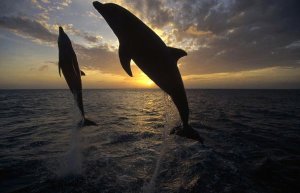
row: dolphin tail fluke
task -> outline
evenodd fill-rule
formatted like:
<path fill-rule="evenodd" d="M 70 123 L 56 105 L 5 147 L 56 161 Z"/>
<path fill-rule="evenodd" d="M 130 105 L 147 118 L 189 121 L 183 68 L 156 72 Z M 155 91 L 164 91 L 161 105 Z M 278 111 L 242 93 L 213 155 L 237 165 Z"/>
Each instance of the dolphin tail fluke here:
<path fill-rule="evenodd" d="M 202 137 L 200 137 L 199 133 L 189 125 L 185 126 L 181 126 L 175 127 L 170 131 L 170 134 L 174 134 L 179 136 L 191 139 L 198 141 L 203 144 L 204 141 Z"/>
<path fill-rule="evenodd" d="M 93 121 L 90 120 L 86 118 L 84 118 L 84 124 L 82 125 L 87 126 L 96 126 L 97 124 Z"/>
<path fill-rule="evenodd" d="M 93 121 L 90 120 L 86 118 L 83 118 L 79 123 L 78 125 L 82 126 L 80 127 L 91 126 L 97 126 L 97 124 Z"/>

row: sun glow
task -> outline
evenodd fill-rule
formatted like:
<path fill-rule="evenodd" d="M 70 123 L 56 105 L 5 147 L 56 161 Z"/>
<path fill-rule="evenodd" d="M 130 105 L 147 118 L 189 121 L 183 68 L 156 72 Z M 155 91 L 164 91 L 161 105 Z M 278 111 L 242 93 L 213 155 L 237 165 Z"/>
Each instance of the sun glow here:
<path fill-rule="evenodd" d="M 138 76 L 136 78 L 139 85 L 146 87 L 154 87 L 155 85 L 155 83 L 146 75 L 142 72 L 140 72 Z"/>
<path fill-rule="evenodd" d="M 82 77 L 83 83 L 88 88 L 106 88 L 110 87 L 119 88 L 153 88 L 156 86 L 154 82 L 145 74 L 139 69 L 135 66 L 133 64 L 132 69 L 133 73 L 133 77 L 129 77 L 128 75 L 124 73 L 125 76 L 119 75 L 106 74 L 101 72 L 102 71 L 83 69 L 83 70 L 86 74 L 86 76 Z"/>

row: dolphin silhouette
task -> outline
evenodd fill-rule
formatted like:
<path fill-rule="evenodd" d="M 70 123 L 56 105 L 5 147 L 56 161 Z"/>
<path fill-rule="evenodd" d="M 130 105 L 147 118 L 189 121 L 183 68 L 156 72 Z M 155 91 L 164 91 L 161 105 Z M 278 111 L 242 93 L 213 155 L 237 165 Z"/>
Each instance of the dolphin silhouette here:
<path fill-rule="evenodd" d="M 124 8 L 116 4 L 110 3 L 103 4 L 94 0 L 93 5 L 100 14 L 102 15 L 117 37 L 119 41 L 119 53 L 120 63 L 129 76 L 132 76 L 130 65 L 130 61 L 133 60 L 142 71 L 164 91 L 171 97 L 179 112 L 184 127 L 177 127 L 171 130 L 170 134 L 175 134 L 202 142 L 202 139 L 197 132 L 188 124 L 189 114 L 189 110 L 188 103 L 182 79 L 176 62 L 182 57 L 188 54 L 183 50 L 166 46 L 159 36 L 134 15 Z"/>
<path fill-rule="evenodd" d="M 58 67 L 60 77 L 61 75 L 61 70 L 69 87 L 73 95 L 77 105 L 80 111 L 82 118 L 78 125 L 83 126 L 97 125 L 96 123 L 92 121 L 85 118 L 85 117 L 82 98 L 82 89 L 81 76 L 83 76 L 86 74 L 84 72 L 80 70 L 78 64 L 76 55 L 74 51 L 70 40 L 66 33 L 64 31 L 62 27 L 59 27 L 58 47 L 59 51 L 59 58 Z"/>

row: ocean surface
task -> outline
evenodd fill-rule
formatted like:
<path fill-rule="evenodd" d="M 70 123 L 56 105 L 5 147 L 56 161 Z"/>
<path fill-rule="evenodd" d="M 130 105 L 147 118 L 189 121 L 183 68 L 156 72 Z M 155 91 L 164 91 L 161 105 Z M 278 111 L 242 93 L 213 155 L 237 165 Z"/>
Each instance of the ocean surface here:
<path fill-rule="evenodd" d="M 137 192 L 144 193 L 224 193 L 300 193 L 300 90 L 187 90 L 191 113 L 189 122 L 205 140 L 204 146 L 197 142 L 168 134 L 170 129 L 179 124 L 180 120 L 176 109 L 168 97 L 161 90 L 85 90 L 83 94 L 86 116 L 96 122 L 98 126 L 78 128 L 79 114 L 69 90 L 0 90 L 0 193 L 21 193 L 25 192 L 40 193 L 133 193 Z"/>

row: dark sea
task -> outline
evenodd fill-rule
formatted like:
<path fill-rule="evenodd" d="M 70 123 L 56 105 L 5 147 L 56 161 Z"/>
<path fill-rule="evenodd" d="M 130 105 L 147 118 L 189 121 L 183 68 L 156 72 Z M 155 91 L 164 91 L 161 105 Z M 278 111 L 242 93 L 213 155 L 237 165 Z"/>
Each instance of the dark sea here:
<path fill-rule="evenodd" d="M 181 123 L 178 113 L 170 99 L 161 90 L 85 90 L 83 94 L 85 110 L 88 117 L 99 125 L 81 128 L 76 125 L 80 119 L 79 113 L 69 90 L 0 90 L 0 193 L 137 193 L 259 193 L 300 193 L 300 90 L 187 90 L 190 107 L 190 123 L 205 140 L 204 145 L 194 141 L 169 134 L 170 129 Z"/>

